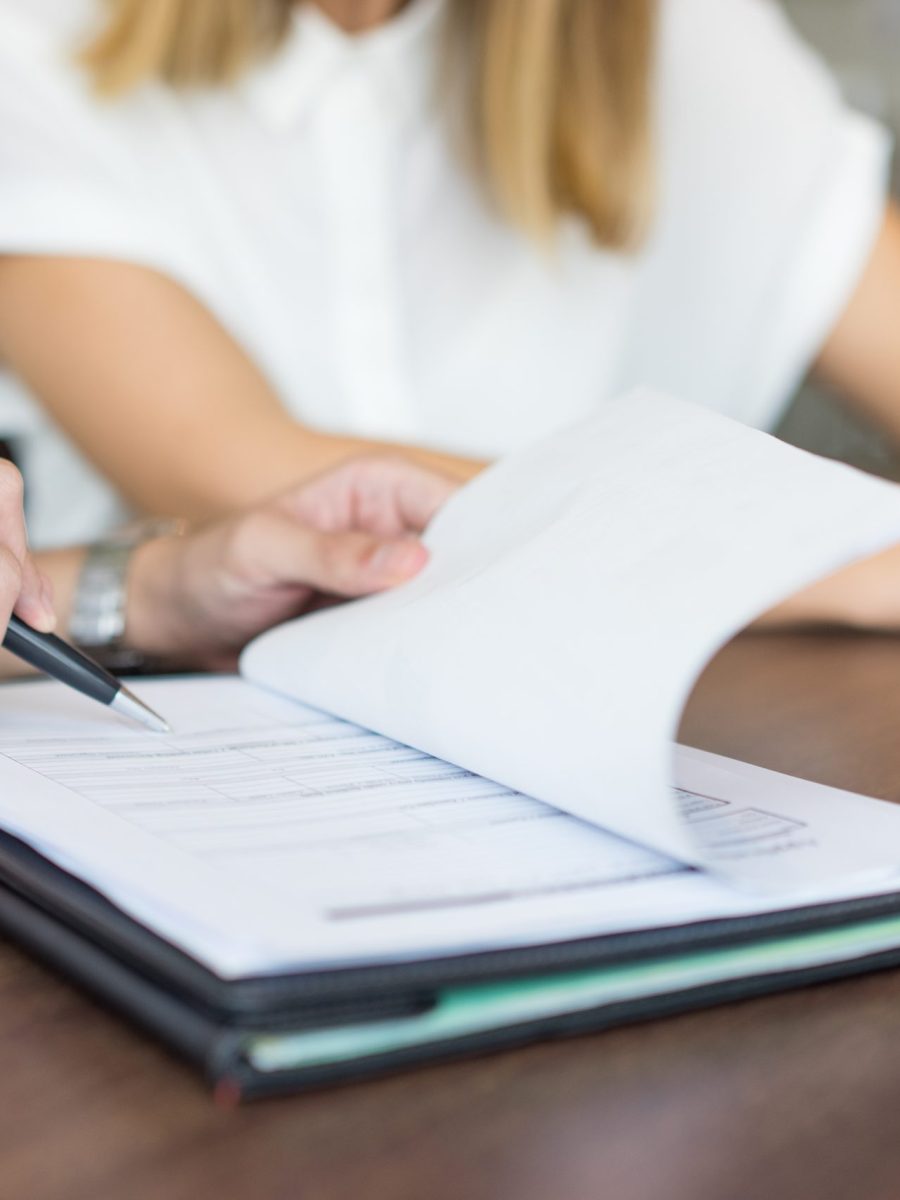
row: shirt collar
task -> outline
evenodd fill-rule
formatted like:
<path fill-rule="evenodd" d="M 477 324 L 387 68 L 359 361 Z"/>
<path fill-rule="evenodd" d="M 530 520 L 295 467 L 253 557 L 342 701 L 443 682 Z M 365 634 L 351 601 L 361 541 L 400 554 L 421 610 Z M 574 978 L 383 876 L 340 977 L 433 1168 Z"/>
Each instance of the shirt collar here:
<path fill-rule="evenodd" d="M 428 101 L 428 88 L 433 78 L 441 20 L 446 0 L 410 0 L 400 13 L 382 26 L 363 34 L 349 34 L 329 20 L 315 4 L 299 4 L 284 42 L 274 56 L 251 71 L 240 83 L 240 91 L 259 117 L 269 127 L 284 129 L 298 124 L 327 89 L 328 83 L 345 69 L 365 70 L 380 86 L 381 91 L 393 108 L 420 107 Z"/>

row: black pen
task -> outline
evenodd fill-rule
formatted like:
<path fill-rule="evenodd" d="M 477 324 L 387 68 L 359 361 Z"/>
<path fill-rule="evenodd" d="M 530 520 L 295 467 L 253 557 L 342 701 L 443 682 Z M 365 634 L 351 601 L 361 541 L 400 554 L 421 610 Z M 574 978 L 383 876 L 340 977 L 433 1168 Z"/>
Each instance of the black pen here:
<path fill-rule="evenodd" d="M 135 696 L 114 677 L 85 655 L 55 635 L 36 631 L 16 617 L 12 616 L 2 643 L 4 648 L 42 672 L 95 700 L 157 732 L 171 732 L 169 725 L 157 714 Z"/>

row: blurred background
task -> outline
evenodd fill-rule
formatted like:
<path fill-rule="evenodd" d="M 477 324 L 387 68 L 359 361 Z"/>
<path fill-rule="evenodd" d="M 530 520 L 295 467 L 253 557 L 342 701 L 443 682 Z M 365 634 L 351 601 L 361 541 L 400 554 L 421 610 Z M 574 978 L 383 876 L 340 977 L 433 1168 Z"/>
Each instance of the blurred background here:
<path fill-rule="evenodd" d="M 839 77 L 846 95 L 857 108 L 869 112 L 892 127 L 900 143 L 900 0 L 781 0 L 801 33 L 827 57 Z M 804 388 L 787 414 L 778 433 L 787 440 L 829 456 L 843 458 L 868 469 L 900 479 L 900 461 L 873 431 L 850 419 L 828 393 L 810 386 Z M 900 194 L 900 155 L 895 160 L 894 189 Z"/>

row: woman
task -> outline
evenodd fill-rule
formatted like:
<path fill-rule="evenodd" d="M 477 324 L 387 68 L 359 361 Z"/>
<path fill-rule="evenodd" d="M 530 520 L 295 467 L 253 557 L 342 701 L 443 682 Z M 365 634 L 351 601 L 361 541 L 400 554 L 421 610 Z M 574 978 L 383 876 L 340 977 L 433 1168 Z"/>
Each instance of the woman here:
<path fill-rule="evenodd" d="M 130 509 L 202 516 L 246 504 L 362 450 L 396 442 L 412 457 L 460 474 L 575 417 L 633 383 L 653 383 L 757 425 L 769 427 L 810 363 L 853 403 L 900 437 L 900 220 L 886 200 L 887 139 L 879 128 L 846 110 L 830 78 L 768 0 L 304 0 L 0 0 L 0 358 L 8 365 L 0 407 L 5 434 L 19 433 L 36 543 L 91 537 Z"/>

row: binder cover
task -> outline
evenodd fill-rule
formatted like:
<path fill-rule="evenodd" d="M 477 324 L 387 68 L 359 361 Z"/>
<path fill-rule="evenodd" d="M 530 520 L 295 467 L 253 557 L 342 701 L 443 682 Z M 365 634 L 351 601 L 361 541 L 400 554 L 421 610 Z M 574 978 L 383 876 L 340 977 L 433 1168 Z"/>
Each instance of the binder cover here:
<path fill-rule="evenodd" d="M 567 1036 L 900 965 L 900 945 L 847 960 L 759 974 L 517 1022 L 462 1037 L 399 1047 L 391 1051 L 279 1070 L 258 1070 L 247 1050 L 259 1036 L 331 1029 L 414 1017 L 434 1007 L 445 987 L 552 977 L 558 973 L 680 957 L 687 954 L 867 923 L 900 915 L 900 894 L 896 893 L 770 914 L 451 958 L 225 981 L 129 917 L 94 890 L 7 834 L 0 834 L 0 928 L 59 972 L 145 1028 L 201 1070 L 211 1085 L 240 1099 L 298 1090 L 371 1076 L 419 1064 L 517 1046 L 548 1037 Z"/>

